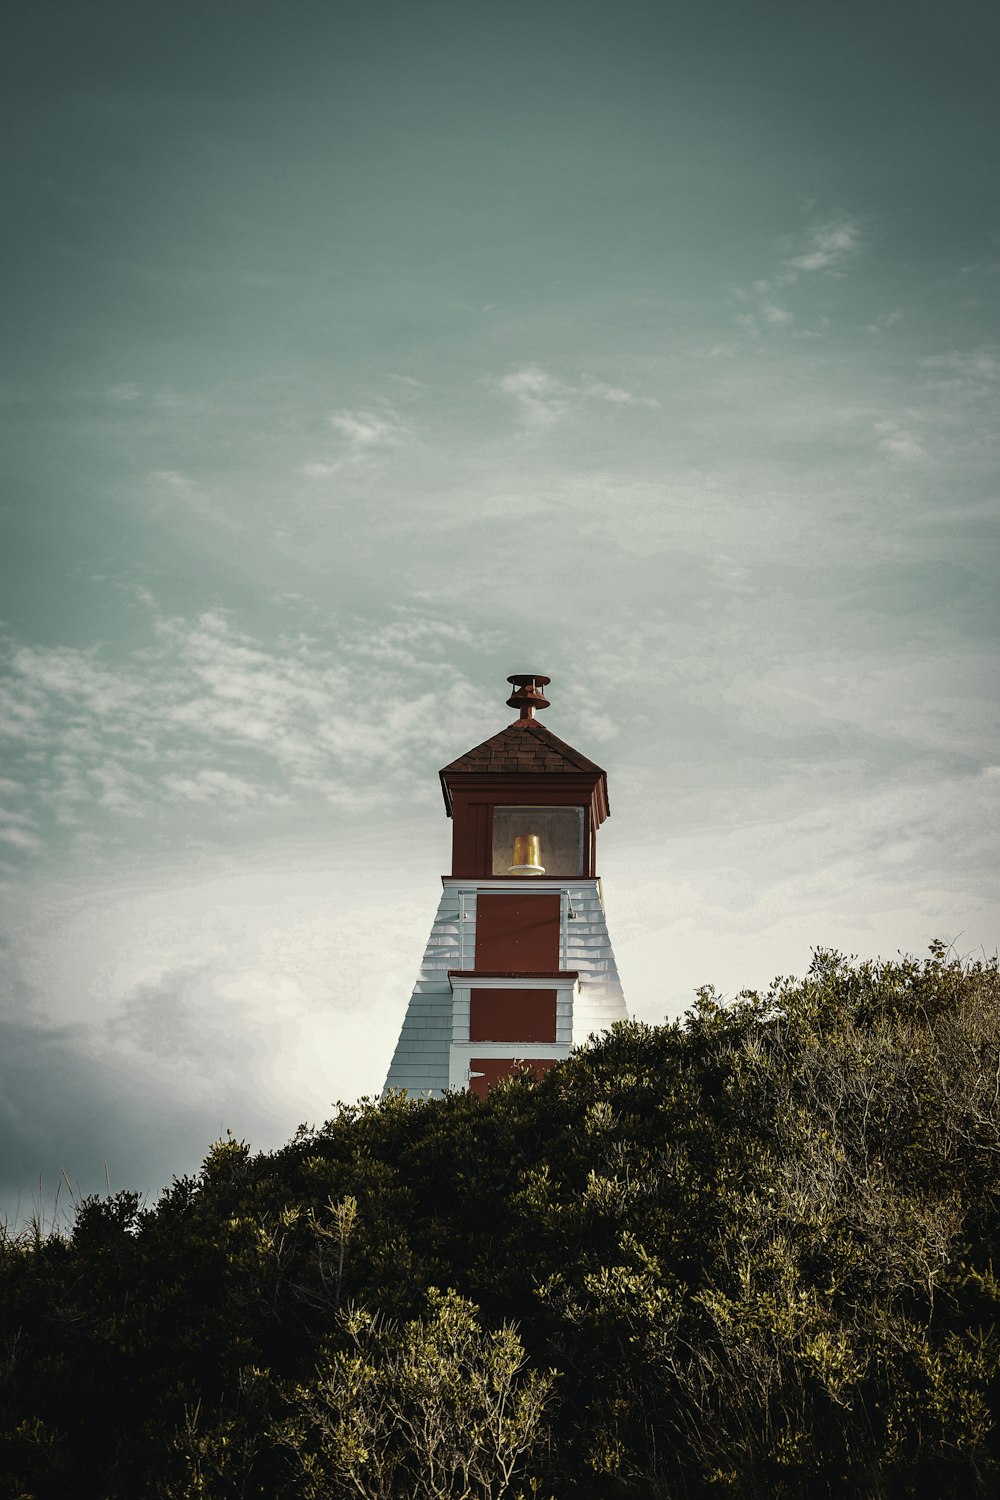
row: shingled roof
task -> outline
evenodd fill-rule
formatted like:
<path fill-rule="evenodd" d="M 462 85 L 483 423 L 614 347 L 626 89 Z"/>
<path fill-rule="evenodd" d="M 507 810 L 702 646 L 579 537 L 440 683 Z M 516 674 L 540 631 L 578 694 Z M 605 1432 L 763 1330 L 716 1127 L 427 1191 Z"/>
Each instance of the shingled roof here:
<path fill-rule="evenodd" d="M 534 774 L 591 772 L 603 776 L 602 768 L 561 740 L 536 719 L 519 719 L 442 769 L 442 779 L 453 773 L 529 773 Z"/>

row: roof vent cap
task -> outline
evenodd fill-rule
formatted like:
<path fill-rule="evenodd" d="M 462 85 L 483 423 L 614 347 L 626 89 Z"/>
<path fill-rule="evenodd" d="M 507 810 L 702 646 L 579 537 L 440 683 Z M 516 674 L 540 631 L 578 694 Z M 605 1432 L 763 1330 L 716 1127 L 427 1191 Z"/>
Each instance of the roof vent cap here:
<path fill-rule="evenodd" d="M 513 692 L 507 700 L 507 706 L 518 709 L 520 722 L 534 719 L 536 710 L 544 709 L 550 706 L 543 690 L 549 683 L 551 679 L 546 676 L 534 673 L 528 674 L 515 674 L 508 676 L 507 681 L 513 685 Z"/>

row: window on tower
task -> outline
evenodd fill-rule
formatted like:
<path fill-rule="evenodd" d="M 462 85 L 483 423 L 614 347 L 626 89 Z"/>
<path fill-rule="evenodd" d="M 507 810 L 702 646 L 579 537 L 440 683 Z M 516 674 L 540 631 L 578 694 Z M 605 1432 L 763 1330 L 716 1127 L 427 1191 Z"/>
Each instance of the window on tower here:
<path fill-rule="evenodd" d="M 496 806 L 493 811 L 492 875 L 496 876 L 513 875 L 562 877 L 582 875 L 583 869 L 584 808 L 578 807 Z"/>

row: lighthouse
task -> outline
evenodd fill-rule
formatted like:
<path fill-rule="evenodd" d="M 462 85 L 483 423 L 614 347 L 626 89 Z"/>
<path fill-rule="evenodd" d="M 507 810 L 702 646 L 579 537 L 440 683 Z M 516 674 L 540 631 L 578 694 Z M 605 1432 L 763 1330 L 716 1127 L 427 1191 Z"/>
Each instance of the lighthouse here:
<path fill-rule="evenodd" d="M 550 705 L 544 691 L 551 679 L 538 674 L 514 674 L 507 705 L 519 715 L 511 724 L 442 768 L 440 777 L 446 812 L 452 823 L 451 871 L 443 877 L 442 896 L 386 1081 L 386 1089 L 439 1097 L 445 1090 L 471 1090 L 481 1096 L 510 1073 L 526 1071 L 537 1078 L 592 1034 L 628 1017 L 607 926 L 597 855 L 598 833 L 609 812 L 606 771 L 551 732 L 536 716 Z"/>

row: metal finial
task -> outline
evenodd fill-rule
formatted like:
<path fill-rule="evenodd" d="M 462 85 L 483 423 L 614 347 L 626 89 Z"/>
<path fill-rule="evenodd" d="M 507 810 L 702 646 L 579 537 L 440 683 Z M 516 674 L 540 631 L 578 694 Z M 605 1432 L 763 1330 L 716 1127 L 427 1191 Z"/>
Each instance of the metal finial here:
<path fill-rule="evenodd" d="M 533 674 L 513 674 L 506 680 L 513 685 L 514 690 L 507 701 L 507 706 L 518 709 L 520 721 L 533 719 L 537 709 L 546 709 L 549 705 L 549 701 L 544 695 L 543 689 L 548 685 L 551 679 L 545 675 Z"/>

